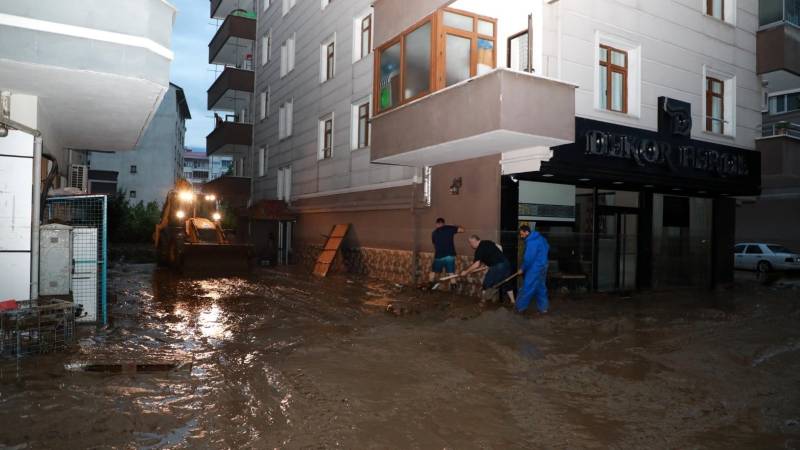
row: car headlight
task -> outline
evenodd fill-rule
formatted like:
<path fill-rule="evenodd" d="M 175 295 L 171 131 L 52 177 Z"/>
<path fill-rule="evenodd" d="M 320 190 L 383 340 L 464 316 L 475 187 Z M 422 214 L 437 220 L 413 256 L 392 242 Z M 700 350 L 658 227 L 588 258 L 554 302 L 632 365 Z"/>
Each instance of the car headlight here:
<path fill-rule="evenodd" d="M 194 193 L 190 191 L 181 191 L 178 193 L 178 197 L 181 201 L 186 202 L 192 202 L 194 198 Z"/>
<path fill-rule="evenodd" d="M 216 213 L 213 213 L 212 217 L 214 221 L 220 221 L 222 217 L 222 215 L 218 212 L 214 212 Z"/>
<path fill-rule="evenodd" d="M 176 217 L 179 219 L 183 219 L 186 217 L 186 213 L 184 211 L 180 210 L 176 212 Z"/>

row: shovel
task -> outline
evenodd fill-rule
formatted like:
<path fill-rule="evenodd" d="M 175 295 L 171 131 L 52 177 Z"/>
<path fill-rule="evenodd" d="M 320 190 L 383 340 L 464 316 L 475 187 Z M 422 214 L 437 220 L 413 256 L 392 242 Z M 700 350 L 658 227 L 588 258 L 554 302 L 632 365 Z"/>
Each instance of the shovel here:
<path fill-rule="evenodd" d="M 509 282 L 513 280 L 524 273 L 521 271 L 517 271 L 517 272 L 508 277 L 492 286 L 483 292 L 482 296 L 482 300 L 487 300 L 485 299 L 491 298 L 497 295 L 497 291 L 500 287 Z M 486 295 L 490 293 L 492 295 Z"/>
<path fill-rule="evenodd" d="M 456 274 L 447 276 L 444 277 L 439 279 L 436 283 L 431 286 L 430 290 L 436 290 L 440 287 L 442 282 L 449 281 L 454 279 L 461 278 L 461 274 Z M 484 267 L 473 272 L 471 273 L 479 273 L 488 270 L 488 267 Z"/>

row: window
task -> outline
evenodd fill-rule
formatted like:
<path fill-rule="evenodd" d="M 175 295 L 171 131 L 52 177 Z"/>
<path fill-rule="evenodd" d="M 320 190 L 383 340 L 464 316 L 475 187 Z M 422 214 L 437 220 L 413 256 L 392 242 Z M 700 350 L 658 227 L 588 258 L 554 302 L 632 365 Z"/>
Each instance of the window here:
<path fill-rule="evenodd" d="M 800 0 L 759 0 L 759 25 L 762 27 L 769 27 L 787 22 L 800 27 Z"/>
<path fill-rule="evenodd" d="M 267 169 L 267 148 L 263 147 L 259 149 L 258 158 L 258 176 L 262 177 L 266 175 Z"/>
<path fill-rule="evenodd" d="M 723 134 L 725 130 L 724 102 L 724 82 L 718 79 L 711 77 L 706 77 L 706 131 Z"/>
<path fill-rule="evenodd" d="M 272 2 L 270 1 L 272 0 L 262 0 L 262 7 L 263 11 L 267 11 Z"/>
<path fill-rule="evenodd" d="M 704 122 L 703 128 L 705 132 L 735 137 L 736 129 L 736 76 L 703 65 L 703 79 L 702 91 L 703 99 L 702 106 Z"/>
<path fill-rule="evenodd" d="M 293 70 L 295 66 L 295 41 L 296 35 L 293 35 L 282 44 L 281 49 L 281 78 L 287 74 Z"/>
<path fill-rule="evenodd" d="M 780 114 L 800 110 L 800 92 L 794 92 L 790 93 L 774 95 L 768 97 L 768 109 L 770 114 Z"/>
<path fill-rule="evenodd" d="M 600 45 L 599 53 L 600 57 L 600 77 L 599 75 L 600 108 L 606 110 L 624 113 L 628 112 L 627 104 L 628 100 L 628 52 L 605 45 Z"/>
<path fill-rule="evenodd" d="M 137 191 L 133 190 L 132 189 L 129 193 L 129 198 L 132 199 L 136 199 L 137 197 Z"/>
<path fill-rule="evenodd" d="M 746 245 L 736 245 L 734 249 L 734 253 L 737 254 L 739 254 L 744 253 Z"/>
<path fill-rule="evenodd" d="M 706 5 L 706 14 L 721 20 L 724 20 L 724 0 L 706 0 L 707 4 Z"/>
<path fill-rule="evenodd" d="M 333 132 L 334 122 L 333 113 L 323 116 L 319 121 L 319 159 L 332 159 L 333 143 Z"/>
<path fill-rule="evenodd" d="M 131 165 L 130 168 L 130 173 L 132 174 L 136 174 L 138 171 L 138 169 L 136 165 Z"/>
<path fill-rule="evenodd" d="M 287 203 L 291 201 L 292 174 L 292 170 L 290 166 L 289 166 L 278 169 L 277 184 L 277 196 L 278 200 L 282 200 L 287 202 Z"/>
<path fill-rule="evenodd" d="M 369 147 L 369 141 L 371 128 L 372 126 L 369 121 L 370 115 L 370 101 L 368 98 L 355 103 L 352 108 L 353 114 L 353 120 L 352 124 L 353 128 L 353 132 L 351 138 L 351 148 L 355 150 Z"/>
<path fill-rule="evenodd" d="M 293 101 L 289 101 L 280 106 L 279 113 L 279 139 L 284 139 L 289 137 L 292 135 L 293 121 Z"/>
<path fill-rule="evenodd" d="M 746 250 L 746 254 L 763 254 L 763 252 L 759 245 L 749 245 Z"/>
<path fill-rule="evenodd" d="M 532 61 L 530 49 L 529 34 L 528 30 L 524 30 L 515 34 L 508 38 L 507 49 L 507 67 L 514 70 L 529 72 L 533 72 Z"/>
<path fill-rule="evenodd" d="M 284 16 L 295 6 L 296 2 L 296 0 L 283 0 L 283 4 L 282 13 Z"/>
<path fill-rule="evenodd" d="M 335 35 L 322 43 L 320 50 L 320 81 L 323 82 L 327 81 L 333 78 L 335 73 Z"/>
<path fill-rule="evenodd" d="M 374 95 L 376 102 L 376 112 L 384 111 L 451 85 L 491 71 L 496 65 L 496 20 L 461 11 L 445 8 L 426 18 L 394 39 L 376 49 L 376 79 Z"/>
<path fill-rule="evenodd" d="M 453 85 L 474 76 L 478 76 L 489 72 L 495 67 L 496 57 L 495 51 L 496 29 L 496 20 L 457 10 L 446 9 L 441 12 L 441 21 L 443 25 L 445 62 L 444 63 L 444 74 L 439 75 L 444 77 L 445 86 Z"/>
<path fill-rule="evenodd" d="M 321 7 L 323 10 L 333 2 L 333 0 L 321 0 Z"/>
<path fill-rule="evenodd" d="M 370 11 L 365 14 L 357 17 L 354 22 L 354 37 L 355 35 L 353 53 L 354 57 L 353 62 L 358 61 L 368 56 L 372 51 L 372 21 L 373 19 Z"/>
<path fill-rule="evenodd" d="M 271 30 L 262 36 L 261 49 L 261 61 L 262 65 L 266 65 L 270 61 L 271 51 L 271 42 L 272 44 Z"/>
<path fill-rule="evenodd" d="M 264 120 L 268 117 L 269 89 L 260 92 L 260 109 L 259 107 L 260 115 L 260 120 Z"/>

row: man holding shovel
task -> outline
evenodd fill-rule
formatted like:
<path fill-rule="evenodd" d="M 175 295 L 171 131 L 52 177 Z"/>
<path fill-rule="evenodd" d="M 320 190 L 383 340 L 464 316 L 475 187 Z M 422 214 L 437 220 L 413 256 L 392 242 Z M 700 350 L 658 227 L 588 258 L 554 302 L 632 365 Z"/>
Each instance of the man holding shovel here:
<path fill-rule="evenodd" d="M 501 301 L 504 293 L 508 295 L 513 305 L 514 297 L 513 290 L 508 288 L 508 284 L 504 282 L 508 280 L 511 273 L 511 266 L 508 260 L 497 244 L 488 240 L 482 240 L 476 235 L 472 235 L 468 240 L 470 245 L 475 251 L 475 256 L 474 263 L 468 268 L 461 272 L 460 276 L 465 277 L 474 272 L 481 270 L 482 265 L 489 268 L 483 280 L 482 288 L 484 294 L 495 289 L 499 289 Z"/>
<path fill-rule="evenodd" d="M 548 261 L 549 245 L 545 238 L 539 233 L 531 230 L 529 226 L 524 225 L 520 227 L 520 237 L 525 240 L 525 249 L 521 269 L 524 274 L 524 282 L 515 307 L 519 313 L 526 311 L 533 297 L 536 296 L 537 309 L 542 314 L 547 314 L 549 307 L 546 280 Z"/>

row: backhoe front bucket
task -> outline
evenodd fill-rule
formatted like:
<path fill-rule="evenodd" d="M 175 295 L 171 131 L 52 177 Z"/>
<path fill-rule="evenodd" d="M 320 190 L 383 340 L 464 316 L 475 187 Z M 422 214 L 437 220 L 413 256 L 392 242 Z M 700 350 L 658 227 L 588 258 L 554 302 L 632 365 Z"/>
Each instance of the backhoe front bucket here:
<path fill-rule="evenodd" d="M 237 274 L 249 271 L 251 267 L 252 246 L 235 244 L 199 244 L 184 244 L 181 259 L 180 269 L 185 273 Z"/>

